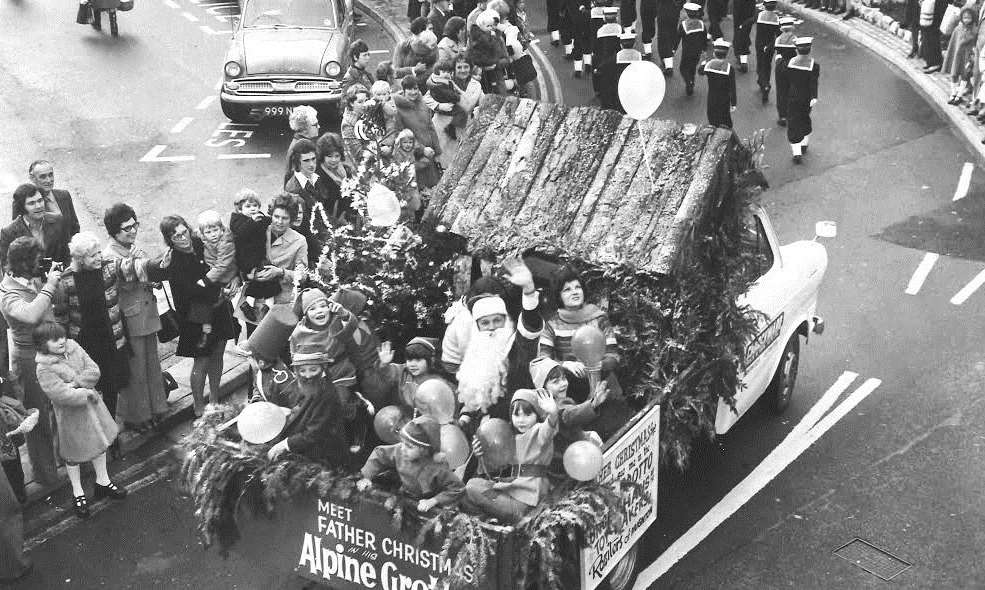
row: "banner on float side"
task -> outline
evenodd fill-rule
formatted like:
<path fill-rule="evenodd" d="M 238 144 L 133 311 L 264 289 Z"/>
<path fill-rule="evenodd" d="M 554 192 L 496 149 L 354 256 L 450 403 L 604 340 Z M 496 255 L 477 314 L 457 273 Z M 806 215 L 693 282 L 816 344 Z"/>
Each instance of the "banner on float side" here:
<path fill-rule="evenodd" d="M 589 533 L 587 547 L 581 551 L 581 590 L 593 590 L 600 584 L 655 520 L 657 512 L 660 405 L 655 405 L 641 415 L 636 423 L 616 440 L 603 454 L 603 464 L 597 480 L 603 483 L 626 481 L 635 482 L 638 486 L 626 494 L 622 509 L 624 521 L 622 530 L 617 534 Z"/>
<path fill-rule="evenodd" d="M 416 544 L 414 539 L 403 534 L 393 526 L 391 512 L 380 505 L 367 502 L 342 502 L 331 499 L 316 499 L 311 506 L 311 515 L 299 539 L 296 574 L 337 590 L 377 589 L 382 590 L 439 590 L 445 586 L 444 581 L 450 572 L 451 562 L 440 557 L 443 538 L 431 539 L 422 545 Z M 490 588 L 488 581 L 477 575 L 472 565 L 466 565 L 462 574 L 469 587 Z"/>

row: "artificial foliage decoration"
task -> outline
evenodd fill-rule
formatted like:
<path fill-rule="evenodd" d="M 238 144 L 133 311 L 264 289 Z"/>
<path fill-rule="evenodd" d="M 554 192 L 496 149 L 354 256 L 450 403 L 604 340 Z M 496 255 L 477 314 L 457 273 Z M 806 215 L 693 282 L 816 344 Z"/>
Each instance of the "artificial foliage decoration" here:
<path fill-rule="evenodd" d="M 430 538 L 442 540 L 440 555 L 442 560 L 449 559 L 451 564 L 450 574 L 445 581 L 452 590 L 464 590 L 471 587 L 464 576 L 466 565 L 472 565 L 476 577 L 482 577 L 486 575 L 490 562 L 496 555 L 496 539 L 483 519 L 474 515 L 452 510 L 440 510 L 437 515 L 422 524 L 416 536 L 416 545 L 423 546 Z"/>
<path fill-rule="evenodd" d="M 595 482 L 579 483 L 569 480 L 556 486 L 535 510 L 517 525 L 517 530 L 523 538 L 525 547 L 517 563 L 517 576 L 520 588 L 536 587 L 543 590 L 560 590 L 577 585 L 577 571 L 572 566 L 579 550 L 587 546 L 589 535 L 619 533 L 624 525 L 623 506 L 625 493 L 640 493 L 632 482 L 621 482 L 617 485 L 601 485 Z M 645 490 L 641 497 L 650 497 Z"/>

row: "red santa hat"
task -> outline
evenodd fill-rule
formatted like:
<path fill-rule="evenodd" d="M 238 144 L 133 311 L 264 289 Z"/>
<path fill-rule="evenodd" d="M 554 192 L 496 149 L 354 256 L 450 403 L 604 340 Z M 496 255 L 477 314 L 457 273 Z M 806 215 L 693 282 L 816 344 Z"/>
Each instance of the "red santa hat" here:
<path fill-rule="evenodd" d="M 429 450 L 433 453 L 439 452 L 441 447 L 440 425 L 434 418 L 427 416 L 421 416 L 406 423 L 399 433 L 401 440 L 412 445 Z"/>
<path fill-rule="evenodd" d="M 507 315 L 507 310 L 505 302 L 500 296 L 490 296 L 488 297 L 483 297 L 475 301 L 472 307 L 472 314 L 474 321 L 492 315 Z"/>

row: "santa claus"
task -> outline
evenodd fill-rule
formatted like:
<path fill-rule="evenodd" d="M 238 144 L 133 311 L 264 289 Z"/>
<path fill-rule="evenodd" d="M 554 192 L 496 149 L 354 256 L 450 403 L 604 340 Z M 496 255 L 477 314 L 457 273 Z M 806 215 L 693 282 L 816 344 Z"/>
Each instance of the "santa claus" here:
<path fill-rule="evenodd" d="M 454 339 L 456 345 L 462 349 L 461 363 L 453 371 L 458 381 L 458 399 L 462 406 L 462 423 L 472 422 L 478 414 L 509 419 L 509 398 L 516 389 L 533 387 L 527 367 L 529 361 L 536 357 L 538 342 L 544 323 L 539 311 L 540 297 L 528 267 L 518 260 L 504 262 L 508 280 L 522 290 L 521 310 L 516 321 L 511 317 L 503 295 L 487 293 L 471 298 L 467 309 L 461 310 L 446 333 L 445 340 Z"/>

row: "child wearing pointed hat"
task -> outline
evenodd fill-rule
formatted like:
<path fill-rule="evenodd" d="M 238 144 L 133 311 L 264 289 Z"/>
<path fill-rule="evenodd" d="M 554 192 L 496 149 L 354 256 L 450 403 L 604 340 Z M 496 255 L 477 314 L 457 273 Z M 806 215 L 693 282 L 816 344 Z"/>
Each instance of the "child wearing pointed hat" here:
<path fill-rule="evenodd" d="M 505 523 L 515 523 L 536 506 L 550 490 L 550 482 L 547 476 L 554 456 L 554 439 L 558 432 L 559 420 L 559 407 L 554 398 L 546 390 L 518 389 L 512 397 L 510 407 L 510 418 L 515 434 L 515 458 L 507 476 L 490 479 L 474 477 L 468 481 L 465 487 L 466 498 L 470 506 L 498 519 Z M 473 449 L 481 464 L 484 451 L 480 438 L 476 436 L 473 440 Z"/>
<path fill-rule="evenodd" d="M 295 312 L 301 318 L 290 337 L 290 348 L 292 357 L 299 353 L 322 353 L 325 372 L 338 393 L 347 425 L 347 432 L 353 454 L 360 450 L 368 428 L 369 416 L 375 412 L 375 407 L 355 390 L 356 380 L 356 368 L 349 354 L 353 347 L 352 338 L 359 321 L 357 317 L 317 288 L 302 290 L 296 301 Z"/>
<path fill-rule="evenodd" d="M 324 370 L 325 356 L 317 352 L 299 352 L 292 357 L 292 366 L 298 376 L 289 385 L 287 395 L 295 400 L 283 430 L 267 453 L 270 460 L 278 460 L 285 452 L 302 455 L 311 460 L 322 462 L 332 467 L 345 467 L 349 461 L 349 454 L 345 439 L 341 408 L 336 390 L 330 379 L 325 376 Z"/>
<path fill-rule="evenodd" d="M 556 361 L 547 357 L 538 357 L 530 362 L 530 374 L 535 387 L 547 391 L 557 403 L 559 410 L 559 430 L 555 440 L 555 455 L 561 455 L 570 443 L 582 440 L 588 440 L 601 446 L 602 441 L 597 432 L 590 430 L 592 423 L 599 418 L 599 407 L 607 401 L 609 393 L 606 381 L 600 381 L 592 395 L 583 402 L 578 403 L 568 396 L 568 379 L 561 365 Z"/>
<path fill-rule="evenodd" d="M 447 507 L 456 503 L 462 495 L 465 487 L 460 478 L 452 471 L 440 449 L 441 440 L 439 423 L 431 417 L 421 416 L 408 422 L 400 431 L 400 443 L 379 446 L 374 449 L 361 470 L 362 479 L 357 482 L 357 490 L 364 491 L 372 487 L 374 478 L 389 471 L 396 471 L 401 483 L 400 491 L 418 501 L 417 507 L 419 511 L 426 512 L 437 506 Z"/>

